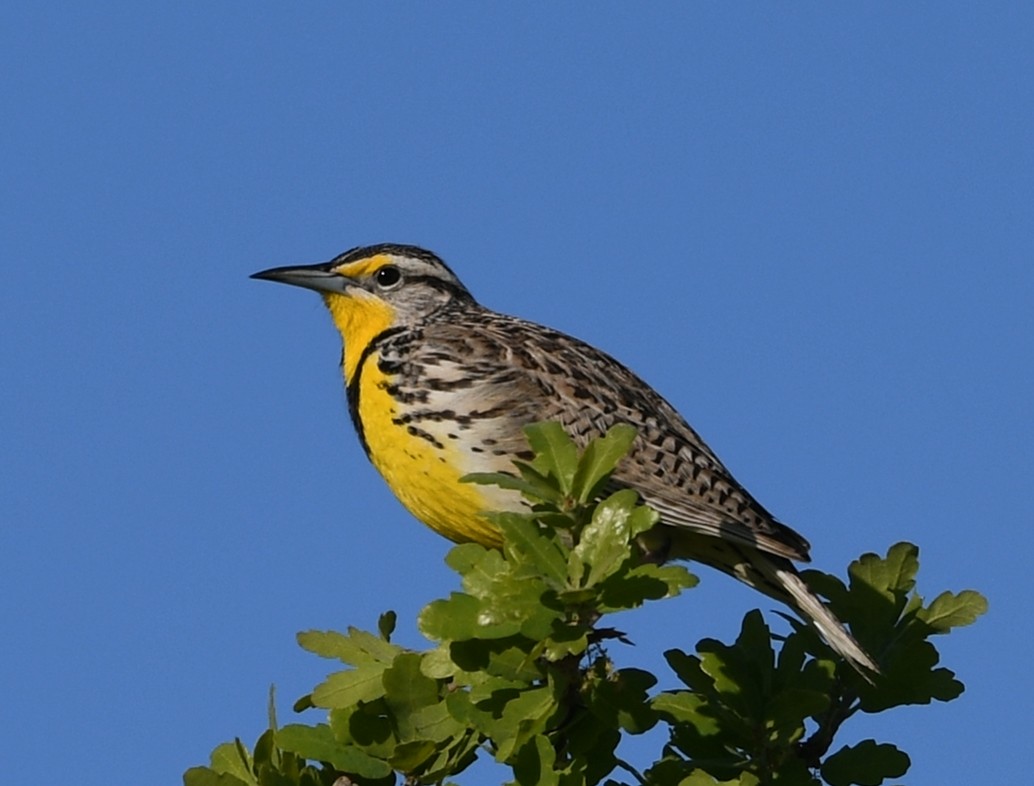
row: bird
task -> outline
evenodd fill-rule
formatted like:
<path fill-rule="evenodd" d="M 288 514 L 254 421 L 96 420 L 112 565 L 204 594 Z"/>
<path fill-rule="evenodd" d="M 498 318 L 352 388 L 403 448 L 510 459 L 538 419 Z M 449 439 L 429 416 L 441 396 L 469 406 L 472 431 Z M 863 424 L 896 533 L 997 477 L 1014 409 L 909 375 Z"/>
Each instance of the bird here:
<path fill-rule="evenodd" d="M 632 488 L 661 518 L 643 540 L 649 561 L 690 560 L 714 567 L 797 611 L 851 667 L 863 674 L 880 672 L 875 662 L 801 577 L 793 563 L 810 561 L 808 540 L 770 514 L 734 477 L 700 436 L 668 401 L 622 363 L 593 346 L 557 330 L 483 307 L 440 256 L 416 245 L 385 243 L 352 248 L 322 264 L 270 268 L 251 276 L 319 292 L 342 339 L 341 364 L 349 413 L 363 451 L 400 502 L 419 520 L 453 542 L 501 546 L 501 534 L 486 513 L 528 510 L 516 490 L 461 482 L 469 474 L 513 471 L 513 460 L 532 458 L 523 428 L 537 422 L 558 421 L 581 448 L 615 424 L 626 423 L 638 430 L 629 453 L 617 466 L 610 481 L 617 488 Z"/>

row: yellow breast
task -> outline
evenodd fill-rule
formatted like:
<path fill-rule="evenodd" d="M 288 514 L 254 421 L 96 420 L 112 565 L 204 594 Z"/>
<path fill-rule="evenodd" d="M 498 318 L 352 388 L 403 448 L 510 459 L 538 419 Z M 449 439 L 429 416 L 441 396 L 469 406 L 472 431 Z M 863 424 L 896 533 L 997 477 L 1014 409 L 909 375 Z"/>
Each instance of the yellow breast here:
<path fill-rule="evenodd" d="M 499 546 L 501 541 L 498 531 L 484 516 L 484 512 L 499 509 L 490 491 L 486 493 L 486 487 L 460 482 L 460 478 L 472 470 L 466 466 L 466 457 L 446 441 L 431 440 L 406 426 L 392 421 L 400 416 L 398 404 L 386 390 L 391 379 L 378 368 L 375 358 L 371 357 L 363 365 L 359 382 L 359 415 L 372 462 L 401 502 L 417 518 L 440 534 L 456 542 L 475 542 L 488 546 Z"/>

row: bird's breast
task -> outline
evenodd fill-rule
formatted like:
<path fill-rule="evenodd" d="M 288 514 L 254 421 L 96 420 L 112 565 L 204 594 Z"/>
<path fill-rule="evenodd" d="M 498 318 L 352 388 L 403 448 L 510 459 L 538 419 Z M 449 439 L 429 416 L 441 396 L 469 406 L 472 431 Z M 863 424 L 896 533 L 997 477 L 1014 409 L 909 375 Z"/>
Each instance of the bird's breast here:
<path fill-rule="evenodd" d="M 356 413 L 371 462 L 384 478 L 395 495 L 414 516 L 440 534 L 456 542 L 475 542 L 490 546 L 500 545 L 499 531 L 483 516 L 487 511 L 524 509 L 518 494 L 493 487 L 460 482 L 467 473 L 512 469 L 511 457 L 487 450 L 479 443 L 485 439 L 494 444 L 469 410 L 469 390 L 434 390 L 434 378 L 427 378 L 411 366 L 402 368 L 374 354 L 364 362 L 359 380 Z"/>

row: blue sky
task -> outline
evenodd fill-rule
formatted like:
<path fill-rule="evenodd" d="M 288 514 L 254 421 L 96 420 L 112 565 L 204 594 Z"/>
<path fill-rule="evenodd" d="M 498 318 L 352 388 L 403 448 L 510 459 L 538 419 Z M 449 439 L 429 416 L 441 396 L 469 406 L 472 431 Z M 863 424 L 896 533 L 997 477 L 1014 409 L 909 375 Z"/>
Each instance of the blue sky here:
<path fill-rule="evenodd" d="M 763 504 L 812 540 L 817 567 L 841 573 L 854 556 L 906 539 L 921 545 L 921 590 L 977 588 L 991 599 L 989 616 L 939 643 L 969 690 L 954 704 L 906 709 L 846 730 L 898 743 L 914 757 L 908 784 L 1016 781 L 1028 741 L 1031 517 L 1034 205 L 1034 14 L 1024 4 L 655 4 L 181 3 L 9 4 L 0 14 L 0 259 L 0 673 L 5 781 L 169 783 L 234 734 L 252 742 L 263 727 L 266 686 L 278 684 L 281 717 L 331 666 L 297 649 L 294 632 L 309 628 L 373 627 L 381 610 L 398 610 L 401 642 L 419 647 L 414 614 L 458 583 L 441 561 L 449 545 L 409 518 L 365 461 L 349 424 L 337 369 L 338 340 L 316 296 L 246 278 L 263 267 L 322 261 L 355 244 L 415 242 L 441 253 L 484 304 L 570 331 L 618 356 L 670 398 Z M 621 664 L 661 669 L 661 650 L 734 634 L 746 609 L 773 604 L 711 572 L 696 591 L 622 620 L 638 646 L 614 653 Z M 656 738 L 631 752 L 644 764 Z"/>

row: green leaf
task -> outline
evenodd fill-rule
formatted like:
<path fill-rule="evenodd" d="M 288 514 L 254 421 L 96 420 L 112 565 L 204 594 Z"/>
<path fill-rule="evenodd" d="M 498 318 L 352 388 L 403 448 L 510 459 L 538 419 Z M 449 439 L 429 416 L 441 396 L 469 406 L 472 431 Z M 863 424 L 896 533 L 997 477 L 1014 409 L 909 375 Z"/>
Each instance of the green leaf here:
<path fill-rule="evenodd" d="M 860 690 L 861 710 L 871 713 L 882 711 L 892 707 L 910 704 L 928 704 L 933 700 L 950 701 L 962 693 L 964 688 L 951 671 L 944 668 L 935 668 L 940 656 L 931 642 L 919 640 L 893 650 L 891 657 L 885 661 L 882 675 L 876 683 Z"/>
<path fill-rule="evenodd" d="M 393 768 L 387 763 L 369 755 L 356 746 L 343 744 L 336 739 L 330 727 L 325 724 L 310 726 L 299 724 L 290 724 L 277 731 L 277 743 L 283 748 L 309 760 L 329 762 L 338 770 L 359 775 L 366 778 L 382 778 L 390 774 Z"/>
<path fill-rule="evenodd" d="M 517 469 L 522 479 L 528 484 L 530 489 L 525 496 L 534 502 L 540 500 L 544 502 L 559 505 L 567 496 L 561 486 L 561 482 L 546 469 L 540 469 L 541 461 L 530 463 L 516 458 L 512 463 Z"/>
<path fill-rule="evenodd" d="M 194 767 L 187 770 L 183 776 L 184 786 L 247 786 L 255 781 L 246 782 L 232 775 L 224 773 L 218 773 L 206 767 Z"/>
<path fill-rule="evenodd" d="M 510 573 L 510 566 L 499 551 L 482 547 L 474 544 L 463 544 L 452 549 L 446 559 L 447 564 L 462 575 L 464 590 L 470 595 L 480 600 L 491 596 L 495 585 L 500 575 Z"/>
<path fill-rule="evenodd" d="M 395 611 L 389 610 L 380 615 L 378 619 L 378 632 L 383 640 L 390 643 L 391 636 L 395 630 L 397 622 L 397 615 Z"/>
<path fill-rule="evenodd" d="M 648 600 L 656 600 L 677 595 L 684 589 L 693 588 L 700 580 L 682 565 L 670 564 L 661 566 L 650 563 L 645 563 L 606 578 L 600 585 L 601 611 L 607 612 L 638 607 Z"/>
<path fill-rule="evenodd" d="M 536 736 L 520 749 L 513 766 L 513 771 L 516 778 L 516 782 L 522 786 L 556 786 L 560 784 L 559 774 L 555 771 L 556 759 L 556 753 L 546 736 Z"/>
<path fill-rule="evenodd" d="M 528 472 L 528 465 L 516 462 L 522 474 L 522 478 L 508 473 L 470 473 L 461 477 L 460 481 L 482 485 L 493 485 L 505 489 L 519 491 L 526 497 L 535 502 L 541 501 L 554 502 L 560 498 L 560 493 L 549 480 L 536 471 Z"/>
<path fill-rule="evenodd" d="M 411 714 L 411 721 L 414 734 L 417 738 L 439 742 L 445 741 L 452 737 L 460 736 L 466 733 L 468 729 L 453 718 L 449 712 L 446 703 L 442 701 L 416 710 Z"/>
<path fill-rule="evenodd" d="M 650 703 L 648 692 L 657 682 L 657 678 L 649 672 L 634 668 L 625 668 L 618 671 L 596 684 L 591 694 L 593 702 L 589 708 L 595 715 L 600 715 L 606 719 L 615 718 L 621 728 L 632 734 L 642 734 L 652 728 L 659 718 Z"/>
<path fill-rule="evenodd" d="M 556 479 L 559 485 L 559 489 L 565 496 L 570 495 L 573 479 L 578 465 L 578 452 L 574 442 L 561 425 L 554 422 L 530 424 L 524 430 L 530 445 L 536 456 L 533 465 L 543 473 Z"/>
<path fill-rule="evenodd" d="M 389 668 L 383 672 L 384 699 L 395 720 L 399 739 L 404 742 L 413 740 L 415 736 L 412 715 L 422 708 L 439 703 L 439 694 L 437 682 L 423 674 L 420 670 L 422 655 L 414 652 L 400 654 Z"/>
<path fill-rule="evenodd" d="M 568 572 L 573 586 L 592 587 L 614 572 L 631 556 L 629 518 L 637 500 L 636 492 L 629 489 L 617 492 L 595 507 L 591 521 L 582 531 L 579 542 L 572 551 L 568 567 Z"/>
<path fill-rule="evenodd" d="M 583 454 L 573 477 L 571 493 L 579 502 L 584 503 L 591 499 L 599 493 L 600 488 L 620 461 L 628 452 L 636 436 L 636 429 L 628 424 L 621 423 L 613 425 L 604 436 L 591 440 Z"/>
<path fill-rule="evenodd" d="M 805 718 L 817 717 L 830 706 L 830 698 L 828 693 L 797 688 L 787 688 L 778 692 L 769 699 L 765 707 L 765 718 L 776 731 L 783 734 L 787 742 L 794 743 L 803 732 Z"/>
<path fill-rule="evenodd" d="M 251 786 L 257 786 L 258 782 L 252 771 L 252 760 L 245 747 L 238 738 L 234 743 L 225 743 L 218 746 L 213 750 L 210 759 L 211 769 L 218 773 L 230 775 Z"/>
<path fill-rule="evenodd" d="M 520 633 L 535 639 L 544 637 L 552 627 L 553 621 L 559 616 L 559 612 L 543 604 L 543 596 L 548 588 L 538 577 L 520 578 L 510 574 L 503 574 L 494 585 L 492 595 L 481 604 L 478 616 L 479 629 L 477 635 L 482 638 L 501 638 Z"/>
<path fill-rule="evenodd" d="M 747 772 L 740 773 L 739 777 L 728 780 L 718 780 L 702 769 L 696 769 L 687 777 L 679 781 L 678 786 L 758 786 L 760 783 L 759 779 L 751 773 Z"/>
<path fill-rule="evenodd" d="M 957 594 L 946 591 L 933 600 L 928 607 L 917 612 L 917 617 L 928 625 L 934 633 L 948 633 L 952 628 L 971 624 L 988 609 L 987 600 L 979 593 L 972 590 L 965 590 Z"/>
<path fill-rule="evenodd" d="M 418 616 L 418 627 L 421 633 L 432 641 L 447 641 L 468 639 L 477 636 L 480 631 L 478 620 L 480 605 L 478 599 L 465 593 L 453 593 L 447 598 L 434 601 L 423 609 Z"/>
<path fill-rule="evenodd" d="M 485 557 L 489 554 L 499 554 L 496 550 L 473 543 L 466 543 L 454 546 L 447 554 L 445 560 L 447 565 L 462 576 L 476 569 Z"/>
<path fill-rule="evenodd" d="M 830 786 L 879 786 L 887 778 L 895 778 L 904 775 L 910 765 L 910 760 L 907 754 L 888 743 L 877 743 L 871 738 L 853 746 L 846 746 L 827 758 L 821 768 L 821 774 Z"/>
<path fill-rule="evenodd" d="M 380 663 L 371 663 L 352 670 L 337 672 L 328 676 L 327 680 L 316 687 L 312 694 L 313 703 L 317 706 L 328 709 L 349 707 L 360 702 L 369 702 L 385 694 L 382 679 L 386 666 Z"/>
<path fill-rule="evenodd" d="M 703 672 L 699 658 L 676 649 L 671 649 L 664 652 L 665 659 L 676 675 L 685 685 L 695 691 L 703 693 L 713 689 L 713 680 Z"/>
<path fill-rule="evenodd" d="M 734 645 L 730 647 L 714 640 L 704 639 L 698 646 L 703 671 L 714 679 L 715 688 L 722 694 L 747 696 L 753 700 L 760 700 L 760 695 L 747 689 L 759 688 L 770 679 L 774 671 L 774 655 L 771 644 L 771 633 L 760 612 L 755 610 L 745 615 L 739 635 Z"/>
<path fill-rule="evenodd" d="M 468 730 L 461 735 L 456 736 L 453 742 L 440 750 L 438 756 L 423 768 L 420 775 L 420 782 L 427 784 L 441 784 L 446 777 L 459 774 L 476 760 L 478 751 L 482 743 L 482 737 Z M 444 781 L 444 786 L 457 786 L 455 781 Z"/>
<path fill-rule="evenodd" d="M 539 574 L 545 577 L 555 589 L 565 585 L 567 576 L 567 565 L 565 557 L 555 538 L 544 535 L 528 517 L 517 514 L 500 514 L 492 518 L 504 535 L 504 549 L 511 560 L 528 564 Z M 525 559 L 513 559 L 517 554 Z"/>
<path fill-rule="evenodd" d="M 702 736 L 714 736 L 720 734 L 722 728 L 719 720 L 709 708 L 709 701 L 700 694 L 683 691 L 662 693 L 653 699 L 651 706 L 656 712 L 668 717 L 675 723 L 691 725 Z"/>
<path fill-rule="evenodd" d="M 501 761 L 509 761 L 515 752 L 535 735 L 541 734 L 546 730 L 547 722 L 557 710 L 557 702 L 552 690 L 548 687 L 525 689 L 504 704 L 501 717 L 494 734 L 490 735 L 497 743 L 496 760 Z"/>
<path fill-rule="evenodd" d="M 378 662 L 385 664 L 389 663 L 401 649 L 382 638 L 350 626 L 347 635 L 332 631 L 304 631 L 297 635 L 298 643 L 305 649 L 322 657 L 336 659 L 353 666 L 358 666 Z"/>
<path fill-rule="evenodd" d="M 873 553 L 865 554 L 849 566 L 849 573 L 853 581 L 857 580 L 891 597 L 896 595 L 909 593 L 914 589 L 916 576 L 918 569 L 918 548 L 911 543 L 901 542 L 891 547 L 884 559 Z"/>
<path fill-rule="evenodd" d="M 269 728 L 261 734 L 254 747 L 254 751 L 252 756 L 253 762 L 253 771 L 261 774 L 263 767 L 269 767 L 278 768 L 280 763 L 279 758 L 280 751 L 275 742 L 275 729 Z"/>
<path fill-rule="evenodd" d="M 419 739 L 399 744 L 391 756 L 390 763 L 393 769 L 406 773 L 412 772 L 426 763 L 437 752 L 437 747 L 432 741 Z"/>
<path fill-rule="evenodd" d="M 644 505 L 637 505 L 630 514 L 628 523 L 630 540 L 648 531 L 654 527 L 660 519 L 660 515 L 655 511 Z"/>
<path fill-rule="evenodd" d="M 449 651 L 449 645 L 443 644 L 422 654 L 421 673 L 433 679 L 449 679 L 457 672 L 457 666 L 452 660 Z"/>
<path fill-rule="evenodd" d="M 398 741 L 394 733 L 388 708 L 382 700 L 376 700 L 370 703 L 332 710 L 328 713 L 330 726 L 334 736 L 341 744 L 355 746 L 377 759 L 386 760 L 392 755 Z"/>
<path fill-rule="evenodd" d="M 447 650 L 454 673 L 458 668 L 468 673 L 461 678 L 466 682 L 479 677 L 499 677 L 512 681 L 516 684 L 533 682 L 542 678 L 543 674 L 539 663 L 531 654 L 532 641 L 523 636 L 487 640 L 483 639 L 473 639 L 452 643 Z"/>

